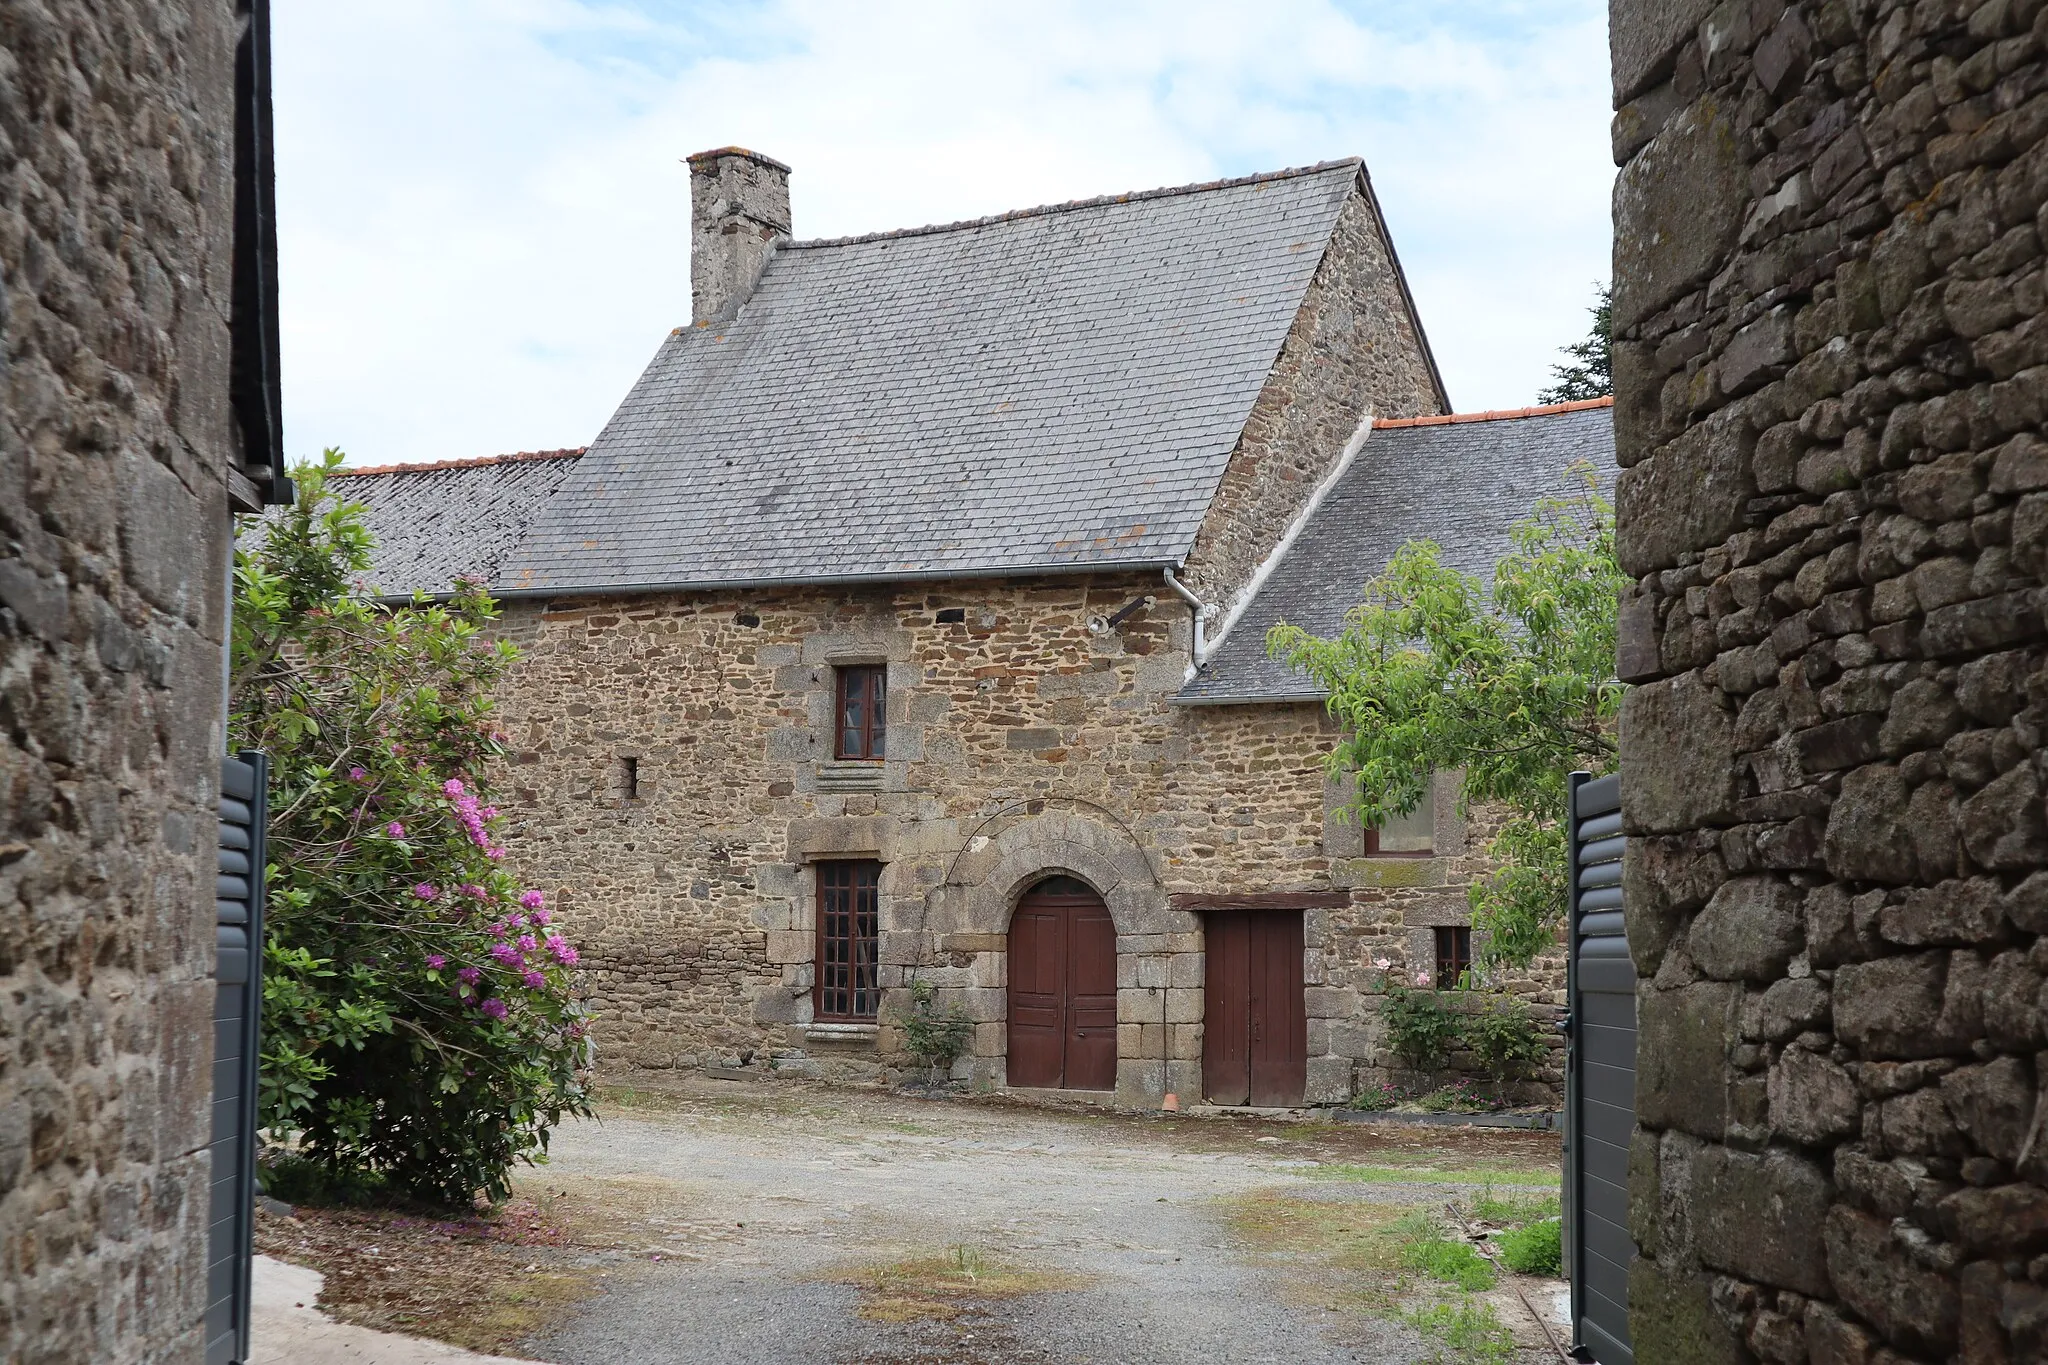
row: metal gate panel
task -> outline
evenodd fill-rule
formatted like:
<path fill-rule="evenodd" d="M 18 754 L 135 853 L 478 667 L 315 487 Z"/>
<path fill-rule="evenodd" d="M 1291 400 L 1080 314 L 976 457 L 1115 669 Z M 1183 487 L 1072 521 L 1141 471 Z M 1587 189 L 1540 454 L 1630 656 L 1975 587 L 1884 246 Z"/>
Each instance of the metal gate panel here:
<path fill-rule="evenodd" d="M 1570 776 L 1567 822 L 1569 861 L 1567 984 L 1569 1042 L 1566 1081 L 1564 1218 L 1574 1347 L 1582 1356 L 1609 1365 L 1634 1365 L 1628 1324 L 1627 1278 L 1636 1251 L 1628 1230 L 1628 1164 L 1634 1124 L 1636 978 L 1626 939 L 1621 882 L 1622 836 L 1618 777 Z"/>
<path fill-rule="evenodd" d="M 267 758 L 261 752 L 249 751 L 223 761 L 219 810 L 216 895 L 217 958 L 208 1245 L 207 1309 L 205 1327 L 207 1365 L 236 1365 L 249 1357 L 250 1290 L 257 1131 L 257 1104 L 267 781 Z"/>

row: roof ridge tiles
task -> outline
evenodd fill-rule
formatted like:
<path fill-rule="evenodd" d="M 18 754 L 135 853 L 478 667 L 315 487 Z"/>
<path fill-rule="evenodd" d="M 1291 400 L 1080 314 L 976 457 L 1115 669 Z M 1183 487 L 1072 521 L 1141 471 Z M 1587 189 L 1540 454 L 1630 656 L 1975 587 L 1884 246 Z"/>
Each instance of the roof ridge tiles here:
<path fill-rule="evenodd" d="M 577 458 L 587 452 L 587 447 L 515 452 L 489 456 L 428 462 L 400 463 L 362 467 L 346 467 L 333 471 L 330 477 L 354 477 L 423 472 L 480 467 L 506 463 Z"/>
<path fill-rule="evenodd" d="M 1112 194 L 1024 208 L 964 220 L 840 237 L 781 241 L 778 249 L 789 250 L 844 246 L 978 228 L 1013 221 L 1114 204 L 1175 197 L 1301 177 L 1347 167 L 1356 168 L 1364 164 L 1361 157 L 1353 156 L 1275 171 L 1141 191 Z"/>
<path fill-rule="evenodd" d="M 1374 430 L 1393 429 L 1484 422 L 1517 419 L 1612 407 L 1615 400 L 1611 395 L 1593 399 L 1572 401 L 1514 409 L 1490 410 L 1472 413 L 1448 414 L 1396 419 L 1377 419 L 1374 423 Z"/>

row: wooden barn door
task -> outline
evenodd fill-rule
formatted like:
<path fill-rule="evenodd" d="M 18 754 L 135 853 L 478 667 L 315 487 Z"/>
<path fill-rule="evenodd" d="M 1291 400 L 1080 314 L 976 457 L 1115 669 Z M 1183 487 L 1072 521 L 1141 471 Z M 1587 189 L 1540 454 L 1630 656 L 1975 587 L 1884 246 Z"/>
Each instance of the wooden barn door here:
<path fill-rule="evenodd" d="M 1292 1107 L 1303 1103 L 1306 1079 L 1306 1039 L 1303 918 L 1300 911 L 1216 910 L 1207 915 L 1204 1054 L 1204 1089 L 1211 1104 Z"/>
<path fill-rule="evenodd" d="M 1057 876 L 1033 888 L 1020 902 L 1013 917 L 1009 938 L 1008 1085 L 1023 1087 L 1113 1090 L 1116 1082 L 1117 1039 L 1116 952 L 1114 925 L 1101 898 L 1079 880 Z"/>

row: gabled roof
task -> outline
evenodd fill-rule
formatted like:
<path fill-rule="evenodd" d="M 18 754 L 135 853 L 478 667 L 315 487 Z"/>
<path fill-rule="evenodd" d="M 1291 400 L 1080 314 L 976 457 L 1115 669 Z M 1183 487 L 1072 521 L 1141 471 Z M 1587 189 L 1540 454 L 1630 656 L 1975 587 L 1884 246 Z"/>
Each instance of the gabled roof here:
<path fill-rule="evenodd" d="M 1323 699 L 1309 679 L 1267 655 L 1264 640 L 1271 627 L 1285 621 L 1324 637 L 1340 633 L 1345 615 L 1400 548 L 1414 539 L 1436 541 L 1446 564 L 1489 581 L 1496 563 L 1511 550 L 1510 530 L 1544 497 L 1572 497 L 1584 489 L 1572 466 L 1588 462 L 1609 497 L 1616 477 L 1611 398 L 1512 411 L 1379 421 L 1350 465 L 1340 472 L 1294 535 L 1263 570 L 1255 591 L 1175 700 L 1195 705 Z"/>
<path fill-rule="evenodd" d="M 519 542 L 540 506 L 572 474 L 583 448 L 518 453 L 475 459 L 337 470 L 336 495 L 365 505 L 365 522 L 377 540 L 371 586 L 382 596 L 409 597 L 415 592 L 446 595 L 456 578 L 468 576 L 495 582 L 503 558 Z"/>
<path fill-rule="evenodd" d="M 858 238 L 786 243 L 773 254 L 755 292 L 732 321 L 676 330 L 498 573 L 497 590 L 514 593 L 981 575 L 1168 565 L 1184 558 L 1362 168 L 1349 159 L 1296 171 L 1019 212 L 960 224 Z"/>

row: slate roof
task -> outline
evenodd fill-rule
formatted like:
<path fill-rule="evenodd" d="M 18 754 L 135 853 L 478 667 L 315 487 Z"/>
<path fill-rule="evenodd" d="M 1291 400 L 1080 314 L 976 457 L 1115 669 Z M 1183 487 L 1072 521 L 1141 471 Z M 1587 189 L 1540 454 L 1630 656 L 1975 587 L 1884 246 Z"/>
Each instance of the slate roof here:
<path fill-rule="evenodd" d="M 735 320 L 675 331 L 572 473 L 501 566 L 496 586 L 503 593 L 717 586 L 1161 566 L 1183 559 L 1362 168 L 1355 159 L 1246 179 L 1037 209 L 943 227 L 781 246 Z"/>
<path fill-rule="evenodd" d="M 1331 487 L 1176 700 L 1194 705 L 1321 699 L 1323 695 L 1304 676 L 1266 655 L 1267 630 L 1284 620 L 1322 636 L 1335 635 L 1369 582 L 1409 540 L 1435 540 L 1446 564 L 1490 580 L 1495 563 L 1511 548 L 1509 531 L 1544 496 L 1573 496 L 1583 488 L 1570 466 L 1588 461 L 1610 498 L 1616 472 L 1610 399 L 1527 410 L 1377 422 L 1355 459 Z"/>
<path fill-rule="evenodd" d="M 335 494 L 366 505 L 365 522 L 378 540 L 370 583 L 382 596 L 408 597 L 417 591 L 435 595 L 448 593 L 456 577 L 471 576 L 495 582 L 503 558 L 518 544 L 539 508 L 571 476 L 584 450 L 577 448 L 430 463 L 339 470 Z"/>

